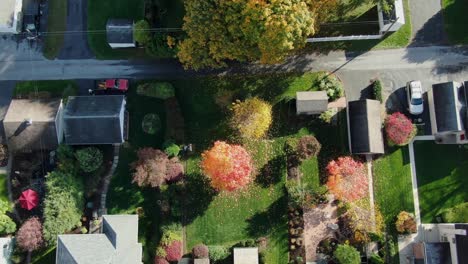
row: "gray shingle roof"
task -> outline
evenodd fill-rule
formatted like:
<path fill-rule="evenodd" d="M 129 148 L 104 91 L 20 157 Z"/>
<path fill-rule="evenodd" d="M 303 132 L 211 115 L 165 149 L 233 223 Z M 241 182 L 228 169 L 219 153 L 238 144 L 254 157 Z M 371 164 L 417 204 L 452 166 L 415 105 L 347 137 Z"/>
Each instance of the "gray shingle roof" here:
<path fill-rule="evenodd" d="M 375 100 L 361 100 L 348 102 L 348 118 L 349 134 L 351 153 L 356 154 L 384 154 L 384 148 L 382 132 L 382 124 L 380 116 L 380 102 Z"/>
<path fill-rule="evenodd" d="M 72 145 L 95 144 L 114 144 L 123 142 L 123 122 L 121 112 L 125 106 L 125 100 L 124 96 L 116 95 L 103 95 L 101 96 L 77 96 L 69 97 L 68 102 L 65 108 L 63 117 L 64 123 L 64 134 L 66 143 Z"/>
<path fill-rule="evenodd" d="M 133 21 L 129 19 L 109 19 L 107 22 L 106 26 L 106 30 L 107 38 L 108 43 L 122 43 L 129 44 L 134 43 L 133 30 Z"/>
<path fill-rule="evenodd" d="M 10 150 L 14 152 L 19 151 L 26 151 L 44 149 L 52 150 L 58 146 L 58 141 L 56 125 L 55 121 L 61 104 L 61 100 L 37 100 L 20 99 L 16 100 L 12 100 L 4 119 L 3 122 L 5 137 Z M 27 124 L 26 119 L 31 119 L 32 124 Z"/>
<path fill-rule="evenodd" d="M 297 114 L 319 114 L 327 110 L 328 104 L 328 97 L 325 91 L 308 91 L 304 92 L 296 92 L 296 106 Z"/>
<path fill-rule="evenodd" d="M 62 235 L 58 236 L 57 256 L 56 259 L 57 264 L 120 264 L 124 263 L 133 264 L 140 264 L 142 257 L 142 245 L 137 241 L 138 237 L 138 215 L 103 215 L 103 234 Z"/>

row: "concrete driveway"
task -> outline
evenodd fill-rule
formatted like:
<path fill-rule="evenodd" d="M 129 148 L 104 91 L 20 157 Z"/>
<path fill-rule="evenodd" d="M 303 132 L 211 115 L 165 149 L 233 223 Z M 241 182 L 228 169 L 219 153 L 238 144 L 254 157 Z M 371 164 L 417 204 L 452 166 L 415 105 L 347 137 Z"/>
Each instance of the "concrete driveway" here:
<path fill-rule="evenodd" d="M 441 0 L 409 0 L 411 13 L 413 39 L 410 46 L 423 46 L 447 44 L 447 36 L 445 32 L 442 12 L 441 7 Z"/>
<path fill-rule="evenodd" d="M 6 141 L 4 134 L 3 124 L 3 120 L 5 116 L 9 106 L 12 99 L 13 90 L 16 84 L 16 81 L 0 81 L 0 144 L 4 144 Z"/>
<path fill-rule="evenodd" d="M 95 57 L 89 47 L 88 43 L 87 34 L 83 31 L 87 31 L 87 0 L 68 0 L 67 11 L 67 29 L 68 33 L 65 34 L 63 47 L 58 57 L 60 59 L 87 59 Z"/>

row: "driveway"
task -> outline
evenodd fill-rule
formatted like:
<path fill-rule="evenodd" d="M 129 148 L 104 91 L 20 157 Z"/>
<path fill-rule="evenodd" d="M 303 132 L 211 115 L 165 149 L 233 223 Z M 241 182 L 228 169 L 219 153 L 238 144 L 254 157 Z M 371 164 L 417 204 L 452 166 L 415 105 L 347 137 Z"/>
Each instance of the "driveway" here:
<path fill-rule="evenodd" d="M 41 43 L 36 41 L 30 41 L 26 39 L 21 35 L 5 34 L 0 34 L 0 62 L 15 61 L 43 60 Z"/>
<path fill-rule="evenodd" d="M 3 124 L 3 120 L 5 116 L 12 98 L 13 90 L 16 84 L 16 81 L 0 81 L 0 144 L 4 144 L 6 140 L 4 134 Z"/>
<path fill-rule="evenodd" d="M 447 36 L 444 29 L 444 25 L 441 7 L 441 0 L 409 0 L 411 13 L 413 39 L 410 46 L 423 46 L 447 44 Z"/>
<path fill-rule="evenodd" d="M 68 0 L 67 11 L 67 29 L 68 33 L 65 34 L 63 47 L 58 57 L 60 59 L 86 59 L 93 58 L 94 56 L 90 49 L 88 44 L 87 35 L 84 31 L 88 30 L 87 29 L 87 0 Z"/>

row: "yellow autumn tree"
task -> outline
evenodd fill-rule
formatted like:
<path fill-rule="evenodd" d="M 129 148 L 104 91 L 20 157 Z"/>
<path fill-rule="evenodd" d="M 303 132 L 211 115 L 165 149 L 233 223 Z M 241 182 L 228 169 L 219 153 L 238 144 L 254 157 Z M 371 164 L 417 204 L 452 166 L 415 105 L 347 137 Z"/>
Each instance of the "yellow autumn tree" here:
<path fill-rule="evenodd" d="M 294 50 L 304 46 L 307 38 L 314 34 L 314 12 L 312 11 L 311 0 L 272 0 L 268 1 L 260 0 L 184 0 L 186 13 L 184 20 L 183 30 L 187 33 L 187 38 L 180 43 L 178 56 L 185 68 L 199 69 L 206 68 L 217 68 L 225 66 L 227 61 L 235 60 L 243 62 L 259 60 L 263 63 L 278 63 Z"/>
<path fill-rule="evenodd" d="M 233 129 L 237 131 L 239 136 L 244 139 L 257 139 L 261 138 L 265 136 L 272 122 L 272 106 L 268 103 L 258 98 L 254 97 L 255 98 L 249 98 L 242 102 L 237 100 L 233 105 L 231 109 L 232 113 L 230 120 L 230 124 Z"/>

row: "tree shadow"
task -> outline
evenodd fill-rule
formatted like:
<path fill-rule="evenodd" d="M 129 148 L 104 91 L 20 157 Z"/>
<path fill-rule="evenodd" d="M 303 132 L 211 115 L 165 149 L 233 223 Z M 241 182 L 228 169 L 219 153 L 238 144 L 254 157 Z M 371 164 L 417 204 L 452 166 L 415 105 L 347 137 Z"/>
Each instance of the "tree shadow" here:
<path fill-rule="evenodd" d="M 363 89 L 361 90 L 360 95 L 360 100 L 367 99 L 374 99 L 373 86 L 373 82 L 369 82 L 371 83 Z"/>
<path fill-rule="evenodd" d="M 444 29 L 444 23 L 443 18 L 442 11 L 439 11 L 433 16 L 428 20 L 426 22 L 414 35 L 412 43 L 408 46 L 413 47 L 417 47 L 435 45 L 441 45 L 448 44 L 448 39 Z"/>
<path fill-rule="evenodd" d="M 281 181 L 282 176 L 280 172 L 284 171 L 285 167 L 285 158 L 282 156 L 278 156 L 268 161 L 260 171 L 258 176 L 256 177 L 255 182 L 256 183 L 260 185 L 261 187 L 266 188 L 276 184 Z"/>
<path fill-rule="evenodd" d="M 281 239 L 287 240 L 288 235 L 287 230 L 287 196 L 285 195 L 280 198 L 271 204 L 269 208 L 262 212 L 256 214 L 247 220 L 248 224 L 247 231 L 250 237 L 259 238 L 257 237 L 267 236 L 271 239 L 278 241 L 283 240 Z"/>
<path fill-rule="evenodd" d="M 196 173 L 186 175 L 185 184 L 180 195 L 182 195 L 184 200 L 184 216 L 182 221 L 183 225 L 188 225 L 194 221 L 194 219 L 203 214 L 213 200 L 217 192 L 211 187 L 209 181 L 206 177 L 201 174 Z M 175 198 L 180 199 L 181 197 Z"/>

